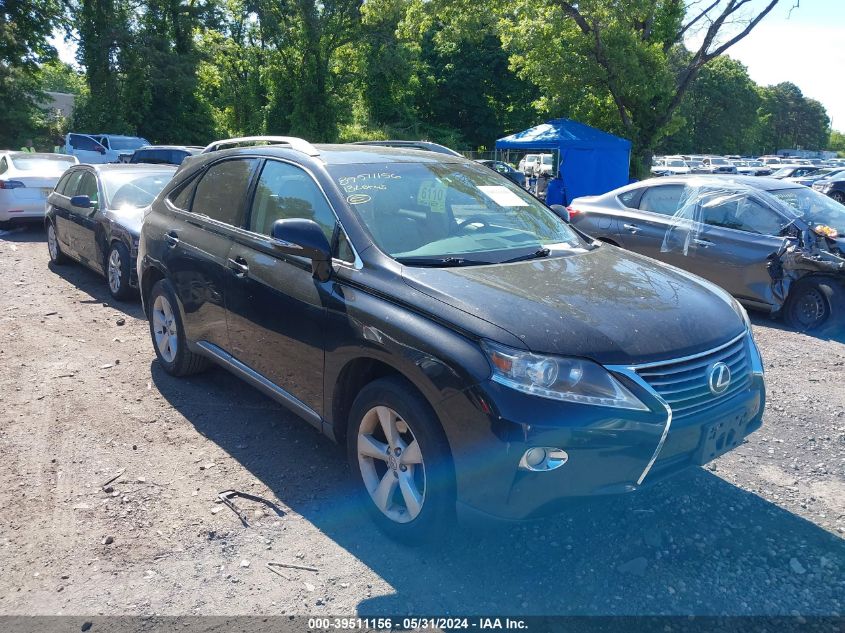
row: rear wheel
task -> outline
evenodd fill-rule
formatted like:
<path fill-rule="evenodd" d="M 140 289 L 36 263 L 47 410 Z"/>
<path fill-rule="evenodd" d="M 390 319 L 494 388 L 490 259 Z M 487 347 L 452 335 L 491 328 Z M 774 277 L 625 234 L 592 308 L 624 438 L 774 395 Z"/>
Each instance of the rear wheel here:
<path fill-rule="evenodd" d="M 357 397 L 350 413 L 347 437 L 348 456 L 353 472 L 364 488 L 363 502 L 370 516 L 385 533 L 401 542 L 414 543 L 434 539 L 452 523 L 455 509 L 454 474 L 448 444 L 439 421 L 424 398 L 406 380 L 391 377 L 377 380 L 366 386 Z"/>
<path fill-rule="evenodd" d="M 106 274 L 109 290 L 111 294 L 115 299 L 122 300 L 129 298 L 133 293 L 132 289 L 129 282 L 130 274 L 130 259 L 128 250 L 124 244 L 119 242 L 114 242 L 111 246 L 106 259 Z"/>
<path fill-rule="evenodd" d="M 209 361 L 205 358 L 192 352 L 188 348 L 175 294 L 169 281 L 162 279 L 153 286 L 149 299 L 149 325 L 156 356 L 167 373 L 176 376 L 185 376 L 200 372 L 208 367 Z"/>
<path fill-rule="evenodd" d="M 830 197 L 834 200 L 842 204 L 845 204 L 845 193 L 844 193 L 840 191 L 834 191 L 830 193 Z"/>
<path fill-rule="evenodd" d="M 53 222 L 52 221 L 47 224 L 47 241 L 48 251 L 51 262 L 57 265 L 61 265 L 67 263 L 68 259 L 67 256 L 62 253 L 61 249 Z"/>

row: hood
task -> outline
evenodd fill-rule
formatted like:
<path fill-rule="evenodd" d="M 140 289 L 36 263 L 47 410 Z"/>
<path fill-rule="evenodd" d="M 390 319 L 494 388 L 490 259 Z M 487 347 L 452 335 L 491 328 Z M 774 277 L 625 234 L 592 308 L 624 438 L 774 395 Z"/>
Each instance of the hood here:
<path fill-rule="evenodd" d="M 532 351 L 589 358 L 605 364 L 634 364 L 680 357 L 708 350 L 728 341 L 744 331 L 745 325 L 730 296 L 715 286 L 691 274 L 615 247 L 605 245 L 591 251 L 573 255 L 508 264 L 454 268 L 403 268 L 403 278 L 409 286 L 450 306 L 496 325 L 517 337 Z"/>
<path fill-rule="evenodd" d="M 108 209 L 107 216 L 112 222 L 121 226 L 129 232 L 132 236 L 136 238 L 140 236 L 141 226 L 145 209 L 133 207 L 126 207 L 118 209 Z"/>

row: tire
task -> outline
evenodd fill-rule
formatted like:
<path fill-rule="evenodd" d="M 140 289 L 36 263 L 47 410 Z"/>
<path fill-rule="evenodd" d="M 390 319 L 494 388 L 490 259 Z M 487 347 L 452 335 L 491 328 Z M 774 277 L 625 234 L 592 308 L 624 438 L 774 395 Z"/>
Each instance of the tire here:
<path fill-rule="evenodd" d="M 47 223 L 47 240 L 48 252 L 51 262 L 56 265 L 62 265 L 67 263 L 69 259 L 61 250 L 54 224 L 52 221 Z"/>
<path fill-rule="evenodd" d="M 828 195 L 834 200 L 842 204 L 845 204 L 845 192 L 837 191 L 833 191 Z"/>
<path fill-rule="evenodd" d="M 157 282 L 151 290 L 148 303 L 149 309 L 148 319 L 153 346 L 158 360 L 167 373 L 179 377 L 195 374 L 205 370 L 209 365 L 208 359 L 192 352 L 188 349 L 177 298 L 169 281 L 164 279 Z"/>
<path fill-rule="evenodd" d="M 125 300 L 133 296 L 135 293 L 134 289 L 130 286 L 130 258 L 128 250 L 122 242 L 113 242 L 106 256 L 104 268 L 105 268 L 107 284 L 111 295 L 118 300 Z"/>
<path fill-rule="evenodd" d="M 407 381 L 398 377 L 387 377 L 375 381 L 364 387 L 355 400 L 350 411 L 347 434 L 348 457 L 355 481 L 361 486 L 362 503 L 378 527 L 391 538 L 407 544 L 415 544 L 434 540 L 453 524 L 455 515 L 455 477 L 448 443 L 438 418 L 420 393 Z M 390 428 L 394 438 L 388 442 L 386 428 Z M 388 456 L 388 446 L 394 454 Z"/>
<path fill-rule="evenodd" d="M 833 290 L 830 284 L 823 278 L 805 278 L 794 282 L 785 303 L 784 318 L 791 327 L 798 331 L 807 332 L 819 329 L 827 322 L 831 315 L 831 306 L 830 302 Z"/>

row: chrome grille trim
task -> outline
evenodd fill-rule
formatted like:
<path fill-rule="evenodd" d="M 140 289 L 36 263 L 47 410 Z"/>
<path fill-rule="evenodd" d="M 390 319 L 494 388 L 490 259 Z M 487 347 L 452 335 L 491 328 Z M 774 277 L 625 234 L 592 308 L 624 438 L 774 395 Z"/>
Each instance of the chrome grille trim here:
<path fill-rule="evenodd" d="M 651 384 L 642 374 L 664 375 L 660 372 L 649 372 L 645 370 L 681 364 L 702 359 L 705 370 L 724 349 L 734 346 L 743 351 L 739 356 L 737 350 L 728 350 L 726 357 L 742 366 L 737 368 L 746 370 L 740 387 L 731 386 L 726 392 L 715 397 L 707 392 L 712 400 L 712 405 L 700 407 L 698 411 L 705 410 L 720 403 L 750 381 L 752 368 L 748 352 L 748 339 L 751 335 L 750 329 L 746 329 L 743 333 L 728 342 L 710 350 L 680 358 L 629 366 L 619 365 L 606 365 L 609 371 L 626 376 L 653 396 L 666 411 L 666 419 L 663 431 L 652 456 L 637 481 L 637 485 L 641 485 L 656 461 L 666 441 L 676 411 L 656 387 Z M 728 363 L 733 374 L 735 365 Z M 686 409 L 695 408 L 697 404 L 691 404 Z"/>
<path fill-rule="evenodd" d="M 671 408 L 676 419 L 694 412 L 704 411 L 718 405 L 747 386 L 751 378 L 751 370 L 745 333 L 722 346 L 695 356 L 632 367 L 633 371 L 649 384 Z M 707 371 L 715 362 L 724 362 L 731 370 L 731 384 L 723 394 L 714 395 L 709 391 Z"/>

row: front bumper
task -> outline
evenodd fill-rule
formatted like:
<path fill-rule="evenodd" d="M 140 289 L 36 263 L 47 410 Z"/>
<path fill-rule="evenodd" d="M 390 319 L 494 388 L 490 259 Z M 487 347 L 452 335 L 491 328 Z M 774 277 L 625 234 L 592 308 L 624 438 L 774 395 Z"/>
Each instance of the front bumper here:
<path fill-rule="evenodd" d="M 526 519 L 551 513 L 566 499 L 631 492 L 653 484 L 691 466 L 704 464 L 741 443 L 743 438 L 761 426 L 765 400 L 765 387 L 762 371 L 751 372 L 747 385 L 701 413 L 688 413 L 672 421 L 661 398 L 628 380 L 627 385 L 652 409 L 648 412 L 628 411 L 553 401 L 523 394 L 489 381 L 439 404 L 439 411 L 452 449 L 460 511 L 513 520 Z M 553 471 L 533 472 L 517 468 L 524 451 L 539 446 L 562 448 L 570 455 L 567 464 Z"/>

